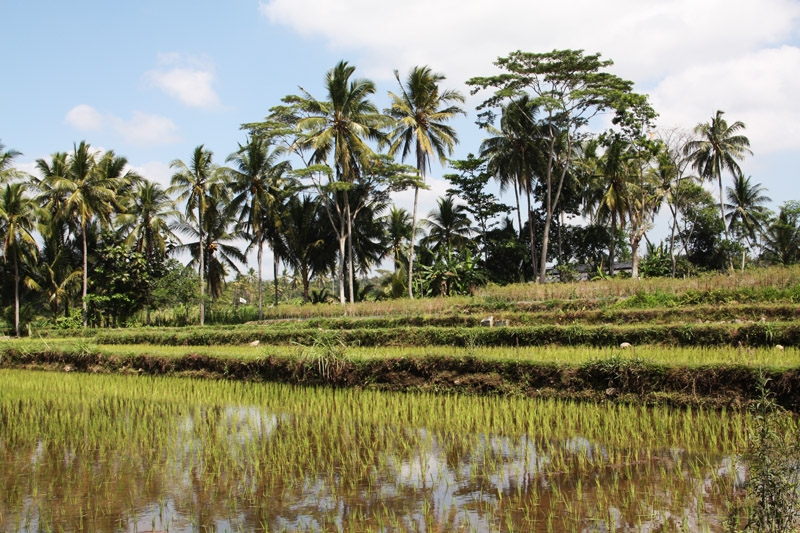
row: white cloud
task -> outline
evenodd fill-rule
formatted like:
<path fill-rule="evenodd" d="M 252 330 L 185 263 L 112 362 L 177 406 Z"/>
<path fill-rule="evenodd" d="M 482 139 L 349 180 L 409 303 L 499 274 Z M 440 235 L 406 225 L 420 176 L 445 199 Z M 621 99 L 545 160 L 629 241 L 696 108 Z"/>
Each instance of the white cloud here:
<path fill-rule="evenodd" d="M 71 109 L 67 114 L 65 118 L 66 122 L 80 131 L 98 131 L 103 129 L 105 121 L 103 115 L 91 106 L 84 104 L 80 104 Z"/>
<path fill-rule="evenodd" d="M 557 48 L 582 48 L 591 53 L 598 52 L 616 61 L 621 74 L 641 82 L 661 75 L 688 62 L 726 59 L 759 46 L 773 45 L 790 36 L 800 18 L 800 3 L 790 0 L 664 0 L 645 2 L 638 0 L 567 0 L 561 3 L 524 0 L 496 0 L 492 3 L 479 0 L 408 0 L 401 5 L 376 3 L 365 0 L 270 0 L 259 4 L 259 11 L 272 22 L 288 26 L 304 36 L 322 37 L 335 50 L 357 53 L 364 58 L 370 76 L 390 78 L 392 67 L 403 71 L 415 64 L 428 64 L 458 81 L 486 73 L 492 60 L 516 50 L 545 52 Z"/>
<path fill-rule="evenodd" d="M 790 149 L 800 149 L 800 108 L 795 101 L 800 91 L 800 48 L 784 46 L 779 48 L 761 50 L 727 61 L 694 66 L 666 77 L 652 92 L 653 106 L 662 114 L 658 122 L 665 126 L 682 125 L 691 127 L 701 122 L 708 122 L 718 109 L 725 111 L 729 123 L 739 120 L 745 123 L 747 135 L 756 154 L 761 154 Z"/>
<path fill-rule="evenodd" d="M 442 178 L 427 176 L 425 181 L 428 189 L 419 189 L 418 206 L 418 211 L 417 215 L 419 221 L 427 217 L 428 213 L 435 209 L 439 198 L 446 196 L 446 189 L 450 187 L 450 183 L 446 180 Z M 407 210 L 410 216 L 413 212 L 414 194 L 414 189 L 411 188 L 392 195 L 394 204 Z"/>
<path fill-rule="evenodd" d="M 158 161 L 152 161 L 136 166 L 132 166 L 132 169 L 142 176 L 151 181 L 159 183 L 162 187 L 167 188 L 169 185 L 173 172 L 168 164 Z"/>
<path fill-rule="evenodd" d="M 220 106 L 219 99 L 213 87 L 215 79 L 213 67 L 210 63 L 196 58 L 175 53 L 159 54 L 158 62 L 161 68 L 146 73 L 145 78 L 151 85 L 157 87 L 171 97 L 175 98 L 188 107 L 207 108 L 216 108 Z"/>
<path fill-rule="evenodd" d="M 116 131 L 122 135 L 126 141 L 136 145 L 170 144 L 179 141 L 180 137 L 176 134 L 178 129 L 172 120 L 165 117 L 134 111 L 132 119 L 128 121 L 117 118 L 113 119 Z"/>
<path fill-rule="evenodd" d="M 131 120 L 126 120 L 111 114 L 104 114 L 88 105 L 82 104 L 75 107 L 68 112 L 65 119 L 68 123 L 80 131 L 100 131 L 109 127 L 128 142 L 139 146 L 148 145 L 169 144 L 179 141 L 180 137 L 177 133 L 178 128 L 170 118 L 134 111 Z"/>
<path fill-rule="evenodd" d="M 662 122 L 690 127 L 710 117 L 716 109 L 724 109 L 731 119 L 744 121 L 755 150 L 767 152 L 800 146 L 793 94 L 798 94 L 797 49 L 786 44 L 797 38 L 800 21 L 800 2 L 793 0 L 613 0 L 566 0 L 562 2 L 519 0 L 408 0 L 401 5 L 362 0 L 262 0 L 258 11 L 272 23 L 288 26 L 301 35 L 323 39 L 334 52 L 355 56 L 360 74 L 380 81 L 391 80 L 393 68 L 405 72 L 415 64 L 427 64 L 446 75 L 452 87 L 467 90 L 461 83 L 473 76 L 492 74 L 492 61 L 515 50 L 538 52 L 577 47 L 615 61 L 614 72 L 635 82 L 638 90 L 650 92 Z M 471 98 L 468 105 L 477 104 L 479 96 Z"/>

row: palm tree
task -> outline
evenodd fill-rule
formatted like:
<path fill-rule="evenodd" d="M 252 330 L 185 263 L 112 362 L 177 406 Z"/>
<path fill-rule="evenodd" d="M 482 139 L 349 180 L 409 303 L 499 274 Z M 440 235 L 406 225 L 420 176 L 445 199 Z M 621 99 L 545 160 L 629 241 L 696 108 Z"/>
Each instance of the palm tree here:
<path fill-rule="evenodd" d="M 763 255 L 767 260 L 777 264 L 787 265 L 796 263 L 800 258 L 800 205 L 796 202 L 789 202 L 782 206 L 778 214 L 772 221 L 764 234 L 764 248 Z"/>
<path fill-rule="evenodd" d="M 62 301 L 64 304 L 64 316 L 69 317 L 69 298 L 77 291 L 80 286 L 82 271 L 70 261 L 68 248 L 53 246 L 52 242 L 46 238 L 40 254 L 40 262 L 38 266 L 25 281 L 27 287 L 38 292 L 44 293 L 50 306 L 53 320 L 55 324 Z"/>
<path fill-rule="evenodd" d="M 629 198 L 628 187 L 631 171 L 629 164 L 628 143 L 616 136 L 608 146 L 605 152 L 600 157 L 594 154 L 596 146 L 592 140 L 587 148 L 588 154 L 589 164 L 594 167 L 586 200 L 588 210 L 593 213 L 594 223 L 600 223 L 610 219 L 612 235 L 609 245 L 609 275 L 614 275 L 615 248 L 617 232 L 620 225 L 625 226 L 628 209 L 628 202 L 634 199 Z"/>
<path fill-rule="evenodd" d="M 310 302 L 310 281 L 312 276 L 317 276 L 334 267 L 332 259 L 335 258 L 330 246 L 332 242 L 331 227 L 327 222 L 327 216 L 319 200 L 306 194 L 299 198 L 294 196 L 289 199 L 283 218 L 283 223 L 285 239 L 285 250 L 284 259 L 299 275 L 302 285 L 304 302 Z"/>
<path fill-rule="evenodd" d="M 30 281 L 33 289 L 47 294 L 55 319 L 60 303 L 64 302 L 64 316 L 69 317 L 69 301 L 79 291 L 83 274 L 80 246 L 76 244 L 75 239 L 79 231 L 75 221 L 64 208 L 68 191 L 63 188 L 56 188 L 57 183 L 68 176 L 69 156 L 68 152 L 56 152 L 48 159 L 38 159 L 35 164 L 41 176 L 32 178 L 32 184 L 39 192 L 38 201 L 43 210 L 39 222 L 39 231 L 43 240 L 41 252 L 42 262 L 34 279 Z"/>
<path fill-rule="evenodd" d="M 14 317 L 15 336 L 20 337 L 19 318 L 20 311 L 19 298 L 19 285 L 20 279 L 19 264 L 21 256 L 27 254 L 36 255 L 36 242 L 32 234 L 36 221 L 36 202 L 25 195 L 27 187 L 24 183 L 15 183 L 6 185 L 0 200 L 0 235 L 4 260 L 7 263 L 10 257 L 13 263 L 15 308 Z"/>
<path fill-rule="evenodd" d="M 48 169 L 51 173 L 43 178 L 47 183 L 44 194 L 49 206 L 61 212 L 54 218 L 62 220 L 74 220 L 81 233 L 83 266 L 82 294 L 83 326 L 87 327 L 88 257 L 88 231 L 91 221 L 109 222 L 113 213 L 121 209 L 116 196 L 118 188 L 123 180 L 128 178 L 119 172 L 124 165 L 119 166 L 112 151 L 102 157 L 103 165 L 98 167 L 96 156 L 89 145 L 83 140 L 79 145 L 75 145 L 73 151 L 66 159 L 66 164 L 63 168 L 59 157 L 57 169 Z"/>
<path fill-rule="evenodd" d="M 216 299 L 221 295 L 229 269 L 239 273 L 237 263 L 246 264 L 246 257 L 234 243 L 242 235 L 230 229 L 234 224 L 233 210 L 230 209 L 230 199 L 226 185 L 220 180 L 215 180 L 208 185 L 204 200 L 203 222 L 202 226 L 194 224 L 194 217 L 190 216 L 184 221 L 176 225 L 177 229 L 191 238 L 190 242 L 174 247 L 175 253 L 189 251 L 193 259 L 189 265 L 202 264 L 204 267 L 203 278 L 207 280 L 207 290 L 209 298 Z"/>
<path fill-rule="evenodd" d="M 336 66 L 327 73 L 325 82 L 328 100 L 320 101 L 306 93 L 302 108 L 309 116 L 298 121 L 297 126 L 303 134 L 299 141 L 299 146 L 312 149 L 311 162 L 317 164 L 329 164 L 328 160 L 332 156 L 334 176 L 337 183 L 333 191 L 335 198 L 341 191 L 342 201 L 335 204 L 339 220 L 338 229 L 340 264 L 340 303 L 345 304 L 345 256 L 349 257 L 347 268 L 350 285 L 353 286 L 353 273 L 352 255 L 345 251 L 345 240 L 348 248 L 352 250 L 352 215 L 350 210 L 349 189 L 360 177 L 361 169 L 374 154 L 366 141 L 378 141 L 383 139 L 382 129 L 389 124 L 389 117 L 380 114 L 377 108 L 369 99 L 376 91 L 374 82 L 364 79 L 352 78 L 356 68 L 341 60 Z"/>
<path fill-rule="evenodd" d="M 464 248 L 469 242 L 472 232 L 470 221 L 463 205 L 455 204 L 452 195 L 438 199 L 437 208 L 429 213 L 425 225 L 430 229 L 428 234 L 421 242 L 435 254 L 447 250 Z"/>
<path fill-rule="evenodd" d="M 168 244 L 176 239 L 170 228 L 169 220 L 178 217 L 180 213 L 175 208 L 174 202 L 159 184 L 148 180 L 143 180 L 134 186 L 126 201 L 126 212 L 118 216 L 118 220 L 121 224 L 120 230 L 127 235 L 125 243 L 137 252 L 142 253 L 149 262 L 159 262 L 166 257 L 168 250 Z"/>
<path fill-rule="evenodd" d="M 397 272 L 407 261 L 407 257 L 403 252 L 405 242 L 413 242 L 412 236 L 412 226 L 409 214 L 405 209 L 393 206 L 389 214 L 384 217 L 384 224 L 390 246 L 390 251 L 394 259 L 394 271 Z"/>
<path fill-rule="evenodd" d="M 237 212 L 241 229 L 250 236 L 250 246 L 256 245 L 258 269 L 257 273 L 259 320 L 263 319 L 262 261 L 264 243 L 272 239 L 273 254 L 277 251 L 276 231 L 269 231 L 279 224 L 278 209 L 279 197 L 287 185 L 286 173 L 292 168 L 288 161 L 277 161 L 279 155 L 277 150 L 270 151 L 270 141 L 254 134 L 245 145 L 239 145 L 239 149 L 228 157 L 226 161 L 235 165 L 231 172 L 234 181 L 231 185 L 234 196 L 231 202 L 231 208 Z"/>
<path fill-rule="evenodd" d="M 751 184 L 751 177 L 745 177 L 741 174 L 736 174 L 734 178 L 733 187 L 726 188 L 728 203 L 724 205 L 727 211 L 726 220 L 729 227 L 739 237 L 745 239 L 749 247 L 752 248 L 757 238 L 758 234 L 762 232 L 769 217 L 769 211 L 766 204 L 772 200 L 764 194 L 766 190 L 761 184 Z M 746 251 L 743 247 L 741 268 L 744 269 L 746 256 Z"/>
<path fill-rule="evenodd" d="M 357 184 L 351 191 L 349 198 L 351 202 L 351 211 L 353 215 L 352 237 L 353 243 L 352 250 L 355 269 L 362 275 L 367 275 L 373 266 L 381 261 L 387 254 L 388 249 L 384 229 L 381 223 L 384 213 L 388 208 L 388 204 L 382 195 L 371 195 L 368 187 L 363 184 Z"/>
<path fill-rule="evenodd" d="M 735 176 L 741 174 L 741 170 L 737 162 L 742 160 L 746 154 L 752 154 L 749 148 L 750 144 L 748 137 L 738 133 L 745 129 L 745 124 L 738 120 L 729 126 L 723 116 L 724 112 L 719 109 L 709 123 L 701 123 L 695 127 L 694 132 L 699 138 L 685 143 L 684 152 L 692 162 L 692 166 L 699 174 L 701 178 L 711 181 L 718 180 L 720 214 L 725 230 L 725 236 L 729 240 L 728 226 L 726 222 L 723 196 L 722 175 L 725 169 Z"/>
<path fill-rule="evenodd" d="M 541 138 L 535 116 L 537 110 L 528 95 L 523 95 L 502 108 L 499 130 L 487 124 L 486 128 L 493 136 L 482 141 L 480 156 L 487 160 L 487 169 L 499 183 L 502 193 L 509 187 L 514 188 L 520 235 L 523 228 L 520 209 L 519 192 L 525 193 L 527 199 L 528 223 L 531 258 L 531 262 L 535 278 L 537 269 L 537 263 L 535 255 L 535 235 L 531 207 L 531 197 L 537 172 L 543 165 L 543 151 L 539 145 Z"/>
<path fill-rule="evenodd" d="M 443 74 L 433 72 L 428 66 L 418 66 L 411 69 L 405 84 L 401 82 L 398 71 L 395 71 L 395 77 L 400 87 L 400 95 L 389 92 L 393 104 L 385 112 L 396 120 L 397 124 L 389 135 L 390 143 L 389 155 L 393 156 L 400 150 L 402 161 L 413 151 L 415 156 L 418 175 L 421 181 L 425 179 L 432 155 L 438 156 L 442 166 L 458 142 L 456 131 L 444 123 L 459 114 L 465 114 L 464 110 L 454 104 L 465 102 L 464 96 L 456 90 L 447 90 L 440 92 L 439 83 L 446 78 Z M 413 283 L 414 245 L 413 241 L 416 231 L 419 184 L 415 184 L 415 190 L 408 261 L 408 288 L 409 298 L 413 299 Z"/>
<path fill-rule="evenodd" d="M 170 166 L 176 170 L 171 179 L 171 185 L 167 192 L 171 194 L 178 192 L 177 201 L 186 201 L 185 212 L 187 219 L 196 221 L 195 229 L 198 237 L 199 249 L 205 249 L 206 243 L 204 217 L 206 209 L 209 186 L 220 179 L 221 171 L 212 163 L 213 153 L 209 150 L 204 149 L 204 145 L 199 145 L 195 149 L 188 165 L 182 161 L 177 159 L 172 161 Z M 205 254 L 198 253 L 199 268 L 199 315 L 200 325 L 204 325 L 205 311 Z"/>
<path fill-rule="evenodd" d="M 16 150 L 10 149 L 6 150 L 5 146 L 0 139 L 0 185 L 19 176 L 21 173 L 12 166 L 13 160 L 22 154 Z"/>

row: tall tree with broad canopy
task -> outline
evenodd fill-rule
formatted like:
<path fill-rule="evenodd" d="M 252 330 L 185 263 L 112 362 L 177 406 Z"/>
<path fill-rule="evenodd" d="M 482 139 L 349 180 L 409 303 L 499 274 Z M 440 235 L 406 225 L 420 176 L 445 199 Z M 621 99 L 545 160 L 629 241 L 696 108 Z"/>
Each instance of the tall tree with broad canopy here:
<path fill-rule="evenodd" d="M 626 144 L 628 173 L 624 204 L 627 214 L 629 229 L 629 241 L 632 258 L 632 276 L 635 280 L 639 275 L 639 247 L 647 232 L 652 228 L 654 218 L 660 207 L 674 178 L 675 168 L 659 140 L 655 140 L 652 132 L 657 114 L 649 104 L 647 96 L 628 91 L 618 95 L 614 105 L 616 115 L 612 121 L 619 129 L 612 134 Z"/>
<path fill-rule="evenodd" d="M 507 214 L 511 211 L 509 207 L 499 201 L 493 194 L 486 192 L 486 186 L 493 175 L 488 172 L 486 160 L 477 158 L 472 154 L 468 154 L 467 160 L 450 160 L 450 167 L 458 174 L 447 174 L 443 177 L 449 181 L 452 187 L 447 189 L 447 195 L 457 196 L 465 202 L 465 210 L 472 215 L 480 235 L 480 251 L 483 255 L 483 260 L 487 259 L 486 250 L 488 242 L 487 233 L 495 224 L 493 220 L 500 214 Z"/>
<path fill-rule="evenodd" d="M 729 125 L 723 117 L 724 111 L 718 110 L 708 123 L 700 123 L 695 127 L 694 132 L 697 138 L 686 143 L 684 150 L 692 162 L 692 166 L 704 180 L 717 181 L 719 189 L 719 203 L 720 215 L 724 226 L 726 239 L 730 239 L 725 212 L 722 181 L 722 174 L 726 170 L 735 176 L 742 174 L 741 169 L 738 164 L 747 154 L 751 154 L 749 138 L 739 133 L 747 127 L 740 120 Z"/>
<path fill-rule="evenodd" d="M 540 177 L 544 191 L 545 223 L 540 264 L 539 281 L 544 282 L 546 278 L 547 251 L 553 216 L 557 209 L 564 181 L 576 156 L 574 148 L 587 135 L 585 129 L 592 117 L 605 110 L 613 109 L 622 96 L 631 92 L 633 83 L 603 70 L 614 64 L 611 60 L 600 60 L 600 54 L 584 55 L 583 50 L 556 50 L 545 53 L 514 52 L 507 57 L 499 58 L 494 64 L 505 72 L 496 76 L 471 78 L 468 82 L 473 94 L 489 88 L 495 92 L 477 108 L 490 111 L 522 96 L 528 94 L 533 105 L 541 111 L 539 131 L 544 142 L 546 162 Z M 485 112 L 484 117 L 493 115 Z"/>
<path fill-rule="evenodd" d="M 325 80 L 326 100 L 318 100 L 305 91 L 303 97 L 291 97 L 287 99 L 306 116 L 297 121 L 297 127 L 301 134 L 298 142 L 301 147 L 313 150 L 310 159 L 311 164 L 328 165 L 332 162 L 333 181 L 325 190 L 341 200 L 336 202 L 339 221 L 337 232 L 339 237 L 340 269 L 339 297 L 340 303 L 345 304 L 345 258 L 347 258 L 347 272 L 349 286 L 353 287 L 354 273 L 352 255 L 345 248 L 352 250 L 352 224 L 353 220 L 348 192 L 361 177 L 362 169 L 375 154 L 367 141 L 381 141 L 384 137 L 382 130 L 391 124 L 391 118 L 381 114 L 369 98 L 376 92 L 375 84 L 370 80 L 352 77 L 356 69 L 345 61 L 341 61 L 327 73 Z M 350 304 L 355 302 L 351 291 Z"/>
<path fill-rule="evenodd" d="M 451 155 L 455 146 L 458 142 L 456 131 L 444 123 L 460 114 L 465 114 L 464 110 L 455 104 L 465 102 L 464 96 L 456 90 L 448 90 L 440 91 L 439 85 L 446 77 L 442 74 L 433 72 L 429 66 L 416 66 L 410 71 L 405 84 L 400 80 L 399 72 L 395 70 L 395 77 L 400 88 L 400 94 L 388 93 L 393 103 L 385 112 L 397 121 L 389 136 L 390 142 L 389 154 L 393 156 L 400 152 L 402 161 L 413 151 L 419 180 L 423 183 L 430 165 L 430 157 L 435 154 L 443 165 L 447 156 Z M 417 227 L 417 218 L 418 196 L 420 187 L 416 183 L 412 216 L 411 240 L 408 255 L 408 290 L 409 298 L 414 299 L 413 290 L 414 238 Z"/>

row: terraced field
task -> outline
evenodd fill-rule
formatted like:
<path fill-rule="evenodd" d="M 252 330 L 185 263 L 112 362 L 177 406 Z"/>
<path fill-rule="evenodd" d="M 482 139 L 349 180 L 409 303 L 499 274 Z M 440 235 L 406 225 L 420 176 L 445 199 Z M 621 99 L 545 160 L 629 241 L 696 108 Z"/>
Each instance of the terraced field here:
<path fill-rule="evenodd" d="M 30 339 L 0 339 L 0 529 L 4 531 L 503 531 L 728 531 L 743 527 L 760 509 L 752 488 L 758 476 L 773 475 L 799 442 L 800 382 L 800 269 L 774 269 L 722 277 L 644 282 L 617 280 L 583 284 L 486 288 L 470 298 L 363 303 L 343 308 L 335 305 L 270 308 L 267 321 L 233 326 L 32 332 Z M 790 409 L 784 412 L 758 410 L 775 403 Z M 790 504 L 772 507 L 793 512 Z"/>

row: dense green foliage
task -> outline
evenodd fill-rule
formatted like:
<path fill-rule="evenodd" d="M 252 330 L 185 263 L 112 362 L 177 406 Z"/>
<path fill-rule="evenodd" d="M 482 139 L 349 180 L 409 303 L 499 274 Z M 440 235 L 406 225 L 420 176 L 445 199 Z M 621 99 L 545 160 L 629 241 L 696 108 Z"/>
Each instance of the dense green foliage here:
<path fill-rule="evenodd" d="M 266 247 L 272 252 L 274 305 L 296 301 L 321 303 L 338 296 L 339 303 L 402 297 L 470 295 L 487 283 L 544 282 L 624 276 L 670 277 L 800 262 L 800 217 L 796 200 L 784 203 L 776 215 L 768 210 L 765 188 L 741 171 L 739 164 L 750 152 L 743 122 L 727 123 L 721 110 L 687 136 L 656 135 L 652 128 L 657 116 L 646 96 L 633 93 L 633 83 L 608 72 L 612 61 L 577 50 L 558 50 L 542 54 L 515 52 L 495 62 L 502 75 L 470 78 L 468 84 L 485 98 L 479 106 L 479 125 L 488 134 L 473 157 L 449 162 L 451 187 L 422 222 L 417 215 L 418 196 L 435 156 L 445 165 L 459 138 L 447 121 L 464 112 L 461 93 L 441 86 L 447 78 L 424 65 L 411 70 L 405 81 L 396 73 L 399 91 L 388 95 L 391 104 L 382 113 L 374 99 L 377 86 L 370 80 L 356 77 L 356 68 L 342 60 L 327 73 L 322 99 L 304 90 L 271 107 L 265 120 L 242 125 L 249 138 L 225 159 L 231 167 L 216 164 L 212 151 L 199 144 L 188 160 L 174 159 L 171 186 L 167 190 L 128 170 L 127 159 L 112 152 L 98 153 L 85 141 L 36 162 L 37 176 L 30 176 L 13 168 L 19 153 L 0 144 L 2 275 L 0 294 L 7 330 L 19 336 L 31 322 L 72 322 L 72 308 L 80 308 L 82 327 L 164 323 L 238 322 L 266 318 L 262 257 Z M 659 244 L 646 239 L 656 213 L 665 205 L 670 211 L 670 236 Z M 414 208 L 410 214 L 392 205 L 392 193 L 414 188 Z M 507 206 L 486 189 L 492 179 L 515 194 L 516 206 Z M 256 290 L 230 298 L 225 286 L 249 276 Z M 607 131 L 593 133 L 588 125 L 599 112 L 613 117 Z M 701 187 L 704 181 L 717 182 L 719 201 Z M 250 251 L 256 251 L 257 270 L 244 274 Z M 375 277 L 376 269 L 393 258 L 393 271 Z M 168 259 L 189 257 L 189 271 Z M 725 192 L 722 178 L 728 173 L 733 181 Z M 185 291 L 193 275 L 194 293 Z"/>

